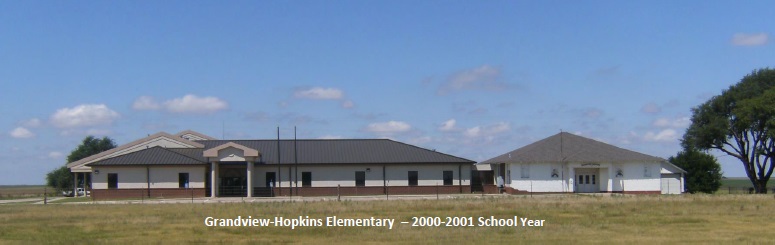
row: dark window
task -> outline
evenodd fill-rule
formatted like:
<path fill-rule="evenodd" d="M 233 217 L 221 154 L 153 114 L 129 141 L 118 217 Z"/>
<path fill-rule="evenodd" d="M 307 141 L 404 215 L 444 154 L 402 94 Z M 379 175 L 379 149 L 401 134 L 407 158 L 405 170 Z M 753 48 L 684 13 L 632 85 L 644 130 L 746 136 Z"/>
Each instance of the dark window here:
<path fill-rule="evenodd" d="M 189 173 L 179 173 L 179 188 L 189 188 Z"/>
<path fill-rule="evenodd" d="M 117 189 L 118 187 L 118 178 L 116 173 L 108 173 L 108 189 Z"/>
<path fill-rule="evenodd" d="M 418 184 L 418 171 L 408 171 L 408 185 L 411 186 L 417 186 Z"/>
<path fill-rule="evenodd" d="M 585 175 L 586 184 L 590 184 L 590 180 L 589 175 Z"/>
<path fill-rule="evenodd" d="M 595 179 L 596 175 L 592 175 L 592 184 L 596 184 L 596 180 Z"/>
<path fill-rule="evenodd" d="M 577 184 L 583 184 L 583 175 L 578 175 L 578 179 Z"/>
<path fill-rule="evenodd" d="M 265 182 L 266 180 L 265 187 L 276 187 L 275 176 L 275 172 L 266 172 L 265 177 Z"/>
<path fill-rule="evenodd" d="M 356 171 L 355 174 L 355 185 L 358 186 L 365 186 L 365 171 Z"/>
<path fill-rule="evenodd" d="M 302 172 L 302 187 L 311 187 L 311 172 Z"/>
<path fill-rule="evenodd" d="M 453 185 L 453 171 L 443 171 L 443 185 Z"/>

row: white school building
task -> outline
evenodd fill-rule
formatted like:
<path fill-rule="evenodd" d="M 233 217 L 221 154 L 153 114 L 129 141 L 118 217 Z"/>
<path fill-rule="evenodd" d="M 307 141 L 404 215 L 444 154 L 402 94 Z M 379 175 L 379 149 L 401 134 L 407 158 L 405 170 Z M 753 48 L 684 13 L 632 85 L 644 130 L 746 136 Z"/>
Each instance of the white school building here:
<path fill-rule="evenodd" d="M 661 158 L 640 153 L 569 133 L 563 132 L 477 164 L 477 168 L 492 169 L 496 184 L 502 183 L 505 192 L 513 194 L 524 193 L 620 193 L 655 194 L 679 194 L 684 192 L 684 170 Z"/>

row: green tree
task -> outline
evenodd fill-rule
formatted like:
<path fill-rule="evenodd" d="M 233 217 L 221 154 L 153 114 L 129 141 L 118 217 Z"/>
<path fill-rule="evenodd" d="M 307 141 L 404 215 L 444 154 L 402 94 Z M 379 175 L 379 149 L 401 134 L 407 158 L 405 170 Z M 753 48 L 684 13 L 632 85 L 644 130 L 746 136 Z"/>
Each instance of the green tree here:
<path fill-rule="evenodd" d="M 67 163 L 74 162 L 90 156 L 117 147 L 113 140 L 107 137 L 99 138 L 92 136 L 87 136 L 77 148 L 72 151 L 67 157 Z M 47 185 L 60 191 L 65 190 L 73 189 L 73 176 L 69 169 L 65 166 L 62 166 L 53 170 L 46 175 L 46 181 Z"/>
<path fill-rule="evenodd" d="M 680 152 L 674 157 L 670 157 L 668 161 L 681 168 L 687 171 L 685 178 L 686 191 L 693 193 L 701 192 L 706 193 L 713 193 L 719 189 L 721 185 L 722 174 L 720 165 L 715 157 L 711 155 L 696 149 L 690 148 Z"/>
<path fill-rule="evenodd" d="M 775 70 L 769 68 L 757 70 L 742 78 L 741 81 L 725 90 L 719 95 L 692 109 L 692 124 L 687 130 L 682 142 L 685 148 L 696 148 L 700 150 L 716 149 L 740 160 L 747 176 L 753 185 L 756 193 L 767 193 L 766 185 L 775 167 L 775 105 Z"/>

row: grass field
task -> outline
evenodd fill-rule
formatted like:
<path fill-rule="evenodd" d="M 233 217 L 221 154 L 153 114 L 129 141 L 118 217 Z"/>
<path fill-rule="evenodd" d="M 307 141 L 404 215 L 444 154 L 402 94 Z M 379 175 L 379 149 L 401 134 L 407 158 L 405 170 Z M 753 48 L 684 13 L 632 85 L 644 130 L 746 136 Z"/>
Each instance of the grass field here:
<path fill-rule="evenodd" d="M 5 185 L 0 187 L 0 199 L 28 198 L 31 197 L 42 197 L 46 191 L 49 196 L 56 196 L 61 194 L 50 188 L 46 189 L 44 185 Z"/>
<path fill-rule="evenodd" d="M 200 243 L 205 242 L 228 243 L 339 243 L 350 244 L 373 243 L 553 243 L 752 243 L 770 243 L 774 240 L 775 200 L 772 195 L 686 195 L 672 196 L 600 197 L 596 196 L 548 197 L 518 197 L 446 200 L 346 201 L 341 202 L 267 203 L 118 205 L 98 204 L 23 205 L 0 205 L 0 243 L 78 243 L 84 241 L 91 243 Z M 263 218 L 308 216 L 312 218 L 322 218 L 334 215 L 347 218 L 395 218 L 396 222 L 409 221 L 416 216 L 446 217 L 451 216 L 474 217 L 486 217 L 509 218 L 515 216 L 545 220 L 544 227 L 414 227 L 397 223 L 392 231 L 382 227 L 298 227 L 293 230 L 287 227 L 205 227 L 204 222 L 205 217 L 232 218 L 249 216 Z"/>

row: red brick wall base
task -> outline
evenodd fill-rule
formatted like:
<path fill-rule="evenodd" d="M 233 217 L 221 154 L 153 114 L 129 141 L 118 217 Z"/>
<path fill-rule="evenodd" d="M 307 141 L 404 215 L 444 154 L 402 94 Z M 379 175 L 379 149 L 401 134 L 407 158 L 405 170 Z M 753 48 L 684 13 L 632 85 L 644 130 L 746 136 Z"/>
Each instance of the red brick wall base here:
<path fill-rule="evenodd" d="M 146 198 L 150 197 L 155 198 L 170 198 L 195 197 L 205 197 L 205 188 L 191 188 L 187 189 L 183 188 L 154 188 L 150 189 L 95 189 L 91 190 L 91 194 L 94 200 L 105 199 L 115 199 L 138 198 Z"/>
<path fill-rule="evenodd" d="M 406 195 L 429 194 L 450 194 L 471 193 L 471 187 L 467 185 L 460 186 L 454 185 L 456 186 L 391 186 L 387 187 L 379 186 L 357 187 L 308 187 L 289 188 L 289 187 L 276 188 L 275 194 L 279 196 L 287 196 L 291 195 L 291 188 L 294 196 L 335 196 L 339 195 L 346 196 L 371 195 Z"/>

